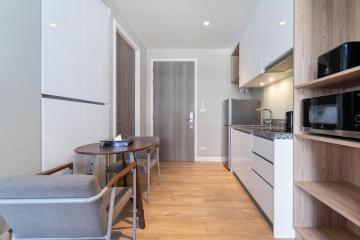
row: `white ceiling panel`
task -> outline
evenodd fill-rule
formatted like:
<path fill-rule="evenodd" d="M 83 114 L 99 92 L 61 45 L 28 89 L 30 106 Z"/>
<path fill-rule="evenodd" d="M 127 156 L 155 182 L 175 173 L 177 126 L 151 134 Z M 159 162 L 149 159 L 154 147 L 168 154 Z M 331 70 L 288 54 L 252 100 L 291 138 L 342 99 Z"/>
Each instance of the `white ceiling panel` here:
<path fill-rule="evenodd" d="M 111 0 L 116 6 L 122 16 L 142 41 L 143 41 L 147 48 L 154 49 L 170 48 L 177 49 L 195 48 L 199 49 L 220 48 L 232 48 L 239 39 L 240 32 L 246 23 L 251 17 L 254 10 L 259 4 L 260 0 Z M 210 21 L 210 26 L 206 28 L 203 24 L 204 21 Z"/>

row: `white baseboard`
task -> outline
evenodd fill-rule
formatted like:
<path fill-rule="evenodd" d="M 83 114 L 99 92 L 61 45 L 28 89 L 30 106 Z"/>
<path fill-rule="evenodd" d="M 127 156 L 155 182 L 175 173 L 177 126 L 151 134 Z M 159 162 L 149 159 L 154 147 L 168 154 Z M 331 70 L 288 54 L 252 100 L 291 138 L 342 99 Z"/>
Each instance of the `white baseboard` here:
<path fill-rule="evenodd" d="M 224 158 L 224 157 L 197 157 L 196 162 L 222 162 Z"/>

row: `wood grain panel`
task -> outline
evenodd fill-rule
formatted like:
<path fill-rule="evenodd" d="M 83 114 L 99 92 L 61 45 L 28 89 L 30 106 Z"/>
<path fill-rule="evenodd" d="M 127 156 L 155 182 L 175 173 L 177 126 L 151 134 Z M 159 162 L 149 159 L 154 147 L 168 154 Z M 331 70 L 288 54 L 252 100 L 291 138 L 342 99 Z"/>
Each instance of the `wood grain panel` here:
<path fill-rule="evenodd" d="M 296 231 L 299 232 L 303 239 L 308 240 L 355 240 L 359 239 L 357 236 L 348 230 L 343 228 L 334 228 L 336 229 L 328 228 L 324 228 L 318 227 L 320 228 L 296 228 Z"/>
<path fill-rule="evenodd" d="M 154 135 L 159 136 L 161 140 L 160 157 L 161 161 L 194 161 L 194 129 L 189 129 L 187 119 L 190 112 L 194 112 L 194 82 L 195 62 L 155 62 L 154 65 L 154 121 Z"/>
<path fill-rule="evenodd" d="M 117 73 L 116 82 L 116 106 L 117 110 L 116 117 L 116 135 L 121 134 L 125 138 L 135 135 L 135 52 L 123 38 L 117 33 L 116 63 L 116 75 Z"/>
<path fill-rule="evenodd" d="M 297 186 L 328 206 L 332 209 L 348 219 L 354 223 L 360 226 L 360 187 L 355 185 L 343 182 L 308 182 L 304 181 L 302 182 L 296 182 L 296 186 Z"/>
<path fill-rule="evenodd" d="M 295 0 L 295 12 L 294 85 L 308 84 L 315 80 L 317 75 L 317 57 L 344 42 L 360 40 L 360 19 L 359 15 L 360 9 L 360 1 L 354 0 Z M 345 181 L 360 186 L 359 178 L 360 164 L 360 150 L 352 147 L 352 143 L 345 146 L 336 145 L 328 141 L 314 141 L 298 136 L 294 141 L 294 181 Z M 346 226 L 356 233 L 359 229 L 344 218 L 296 186 L 294 192 L 294 227 L 316 227 L 320 226 L 333 227 L 341 227 Z M 294 132 L 301 136 L 301 100 L 305 98 L 354 90 L 360 88 L 340 84 L 334 89 L 320 89 L 315 87 L 311 89 L 294 89 Z"/>

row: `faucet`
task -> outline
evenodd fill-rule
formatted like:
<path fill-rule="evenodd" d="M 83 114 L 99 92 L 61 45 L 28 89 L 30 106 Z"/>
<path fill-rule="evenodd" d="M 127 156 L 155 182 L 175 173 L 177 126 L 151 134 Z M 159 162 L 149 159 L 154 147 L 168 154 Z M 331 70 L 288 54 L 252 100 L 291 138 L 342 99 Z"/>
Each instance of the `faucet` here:
<path fill-rule="evenodd" d="M 270 109 L 266 108 L 258 108 L 254 110 L 259 111 L 268 111 L 269 113 L 269 118 L 266 119 L 265 117 L 265 123 L 269 124 L 269 127 L 271 131 L 272 125 L 272 119 L 273 121 L 272 115 L 272 111 Z"/>

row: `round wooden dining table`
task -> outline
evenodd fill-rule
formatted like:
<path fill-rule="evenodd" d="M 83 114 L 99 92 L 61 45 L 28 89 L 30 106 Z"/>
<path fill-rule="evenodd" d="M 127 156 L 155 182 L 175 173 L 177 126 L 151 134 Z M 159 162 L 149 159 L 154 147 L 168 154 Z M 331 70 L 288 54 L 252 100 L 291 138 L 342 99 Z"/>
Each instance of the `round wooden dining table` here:
<path fill-rule="evenodd" d="M 153 144 L 148 142 L 140 141 L 134 141 L 132 144 L 126 147 L 105 147 L 100 143 L 95 143 L 82 146 L 75 149 L 75 152 L 79 154 L 97 156 L 106 156 L 107 162 L 108 166 L 110 162 L 110 156 L 120 154 L 123 156 L 125 154 L 130 154 L 130 161 L 136 161 L 135 153 L 141 151 L 145 151 L 152 148 Z M 145 222 L 143 205 L 142 200 L 141 186 L 139 178 L 139 172 L 137 167 L 136 169 L 136 200 L 138 215 L 139 223 L 139 227 L 144 230 L 145 226 Z M 88 164 L 88 168 L 90 168 L 94 166 L 94 164 Z M 88 174 L 94 171 L 88 169 Z"/>

